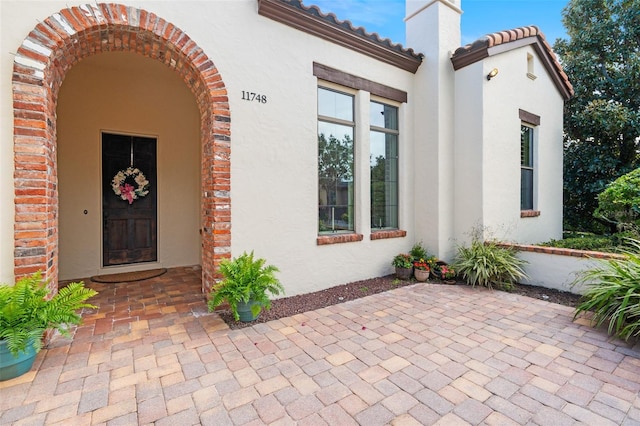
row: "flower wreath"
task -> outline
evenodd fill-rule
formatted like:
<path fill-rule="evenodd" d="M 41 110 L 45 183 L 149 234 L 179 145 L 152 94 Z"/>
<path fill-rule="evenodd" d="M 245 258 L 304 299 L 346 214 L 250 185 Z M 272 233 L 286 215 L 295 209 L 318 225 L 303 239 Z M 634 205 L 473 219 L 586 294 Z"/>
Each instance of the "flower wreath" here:
<path fill-rule="evenodd" d="M 138 168 L 128 167 L 127 169 L 118 171 L 118 172 L 113 178 L 111 184 L 113 191 L 117 195 L 123 200 L 127 200 L 131 205 L 134 200 L 146 196 L 149 192 L 148 188 L 149 182 L 144 175 Z M 135 183 L 137 187 L 131 184 Z"/>

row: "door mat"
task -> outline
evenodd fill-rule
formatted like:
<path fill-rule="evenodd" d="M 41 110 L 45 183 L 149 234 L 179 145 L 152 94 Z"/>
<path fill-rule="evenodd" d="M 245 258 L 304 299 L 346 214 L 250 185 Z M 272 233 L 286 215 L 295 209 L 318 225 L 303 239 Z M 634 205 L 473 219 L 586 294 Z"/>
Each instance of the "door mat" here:
<path fill-rule="evenodd" d="M 160 268 L 151 270 L 131 272 L 114 274 L 110 274 L 90 277 L 91 281 L 95 282 L 104 283 L 116 283 L 138 281 L 144 280 L 160 276 L 167 272 L 167 268 Z"/>

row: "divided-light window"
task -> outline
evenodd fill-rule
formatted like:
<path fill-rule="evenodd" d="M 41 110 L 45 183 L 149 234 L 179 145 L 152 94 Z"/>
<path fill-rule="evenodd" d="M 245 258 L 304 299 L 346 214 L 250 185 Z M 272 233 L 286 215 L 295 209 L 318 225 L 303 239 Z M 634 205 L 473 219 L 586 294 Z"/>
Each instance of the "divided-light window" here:
<path fill-rule="evenodd" d="M 371 218 L 371 230 L 398 229 L 398 223 L 398 108 L 381 103 L 372 101 L 370 105 L 370 144 L 371 204 L 370 208 Z"/>
<path fill-rule="evenodd" d="M 534 137 L 534 128 L 525 125 L 521 125 L 521 210 L 533 210 L 534 206 Z"/>
<path fill-rule="evenodd" d="M 318 230 L 320 234 L 342 232 L 354 232 L 354 221 L 354 96 L 349 94 L 325 88 L 319 86 L 318 91 L 318 185 L 319 190 L 318 199 Z"/>

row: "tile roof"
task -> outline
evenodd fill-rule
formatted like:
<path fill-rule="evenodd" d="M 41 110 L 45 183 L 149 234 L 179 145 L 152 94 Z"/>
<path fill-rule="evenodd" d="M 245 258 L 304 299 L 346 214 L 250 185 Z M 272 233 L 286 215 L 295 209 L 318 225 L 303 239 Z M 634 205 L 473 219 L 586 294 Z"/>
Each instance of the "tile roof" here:
<path fill-rule="evenodd" d="M 387 38 L 382 38 L 376 33 L 369 33 L 362 27 L 354 27 L 349 20 L 340 20 L 332 13 L 325 14 L 315 5 L 305 6 L 301 0 L 258 0 L 258 10 L 259 14 L 300 30 L 325 39 L 415 73 L 422 61 L 424 55 L 394 42 Z"/>
<path fill-rule="evenodd" d="M 537 26 L 528 26 L 487 34 L 474 42 L 459 48 L 455 51 L 451 58 L 455 71 L 497 53 L 503 52 L 510 49 L 506 44 L 515 42 L 512 48 L 516 48 L 524 45 L 531 44 L 542 59 L 543 64 L 550 74 L 556 85 L 565 98 L 569 99 L 574 93 L 573 87 L 551 47 L 543 34 Z M 503 49 L 496 49 L 499 45 Z"/>
<path fill-rule="evenodd" d="M 376 43 L 413 57 L 417 59 L 422 59 L 423 55 L 414 51 L 412 48 L 405 48 L 401 43 L 395 43 L 388 38 L 383 38 L 376 32 L 370 33 L 362 26 L 356 27 L 348 20 L 339 20 L 335 14 L 330 12 L 326 14 L 321 11 L 319 7 L 315 5 L 305 6 L 301 0 L 283 0 L 313 15 L 320 17 L 333 25 L 341 27 L 360 36 L 368 39 Z"/>

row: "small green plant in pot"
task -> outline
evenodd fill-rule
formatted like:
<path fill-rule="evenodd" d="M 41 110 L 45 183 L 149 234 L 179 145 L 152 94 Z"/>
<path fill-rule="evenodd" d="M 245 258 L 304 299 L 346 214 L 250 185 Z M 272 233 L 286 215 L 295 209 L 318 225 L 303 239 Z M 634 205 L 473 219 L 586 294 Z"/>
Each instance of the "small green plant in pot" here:
<path fill-rule="evenodd" d="M 410 279 L 413 271 L 413 260 L 411 255 L 402 253 L 395 256 L 392 261 L 392 266 L 395 266 L 396 277 L 400 279 L 406 280 Z"/>
<path fill-rule="evenodd" d="M 220 265 L 219 270 L 223 276 L 223 280 L 214 286 L 211 291 L 211 297 L 208 303 L 209 310 L 213 311 L 216 307 L 226 302 L 229 306 L 236 321 L 250 322 L 256 319 L 262 309 L 270 309 L 271 305 L 269 294 L 276 296 L 284 293 L 284 288 L 274 274 L 280 270 L 272 265 L 265 265 L 266 260 L 261 258 L 255 259 L 253 251 L 249 254 L 245 253 L 232 260 L 223 260 Z"/>
<path fill-rule="evenodd" d="M 423 246 L 421 242 L 418 242 L 413 245 L 409 253 L 411 256 L 414 262 L 419 260 L 422 259 L 427 259 L 431 257 Z"/>
<path fill-rule="evenodd" d="M 55 329 L 64 335 L 68 335 L 67 324 L 81 324 L 81 316 L 77 311 L 83 308 L 94 308 L 96 306 L 86 303 L 86 300 L 96 295 L 96 291 L 84 287 L 84 283 L 80 282 L 71 283 L 59 289 L 58 293 L 48 299 L 50 292 L 39 272 L 20 279 L 12 286 L 4 284 L 0 285 L 0 380 L 6 380 L 16 377 L 29 371 L 35 359 L 35 355 L 41 350 L 43 337 L 46 330 Z"/>

